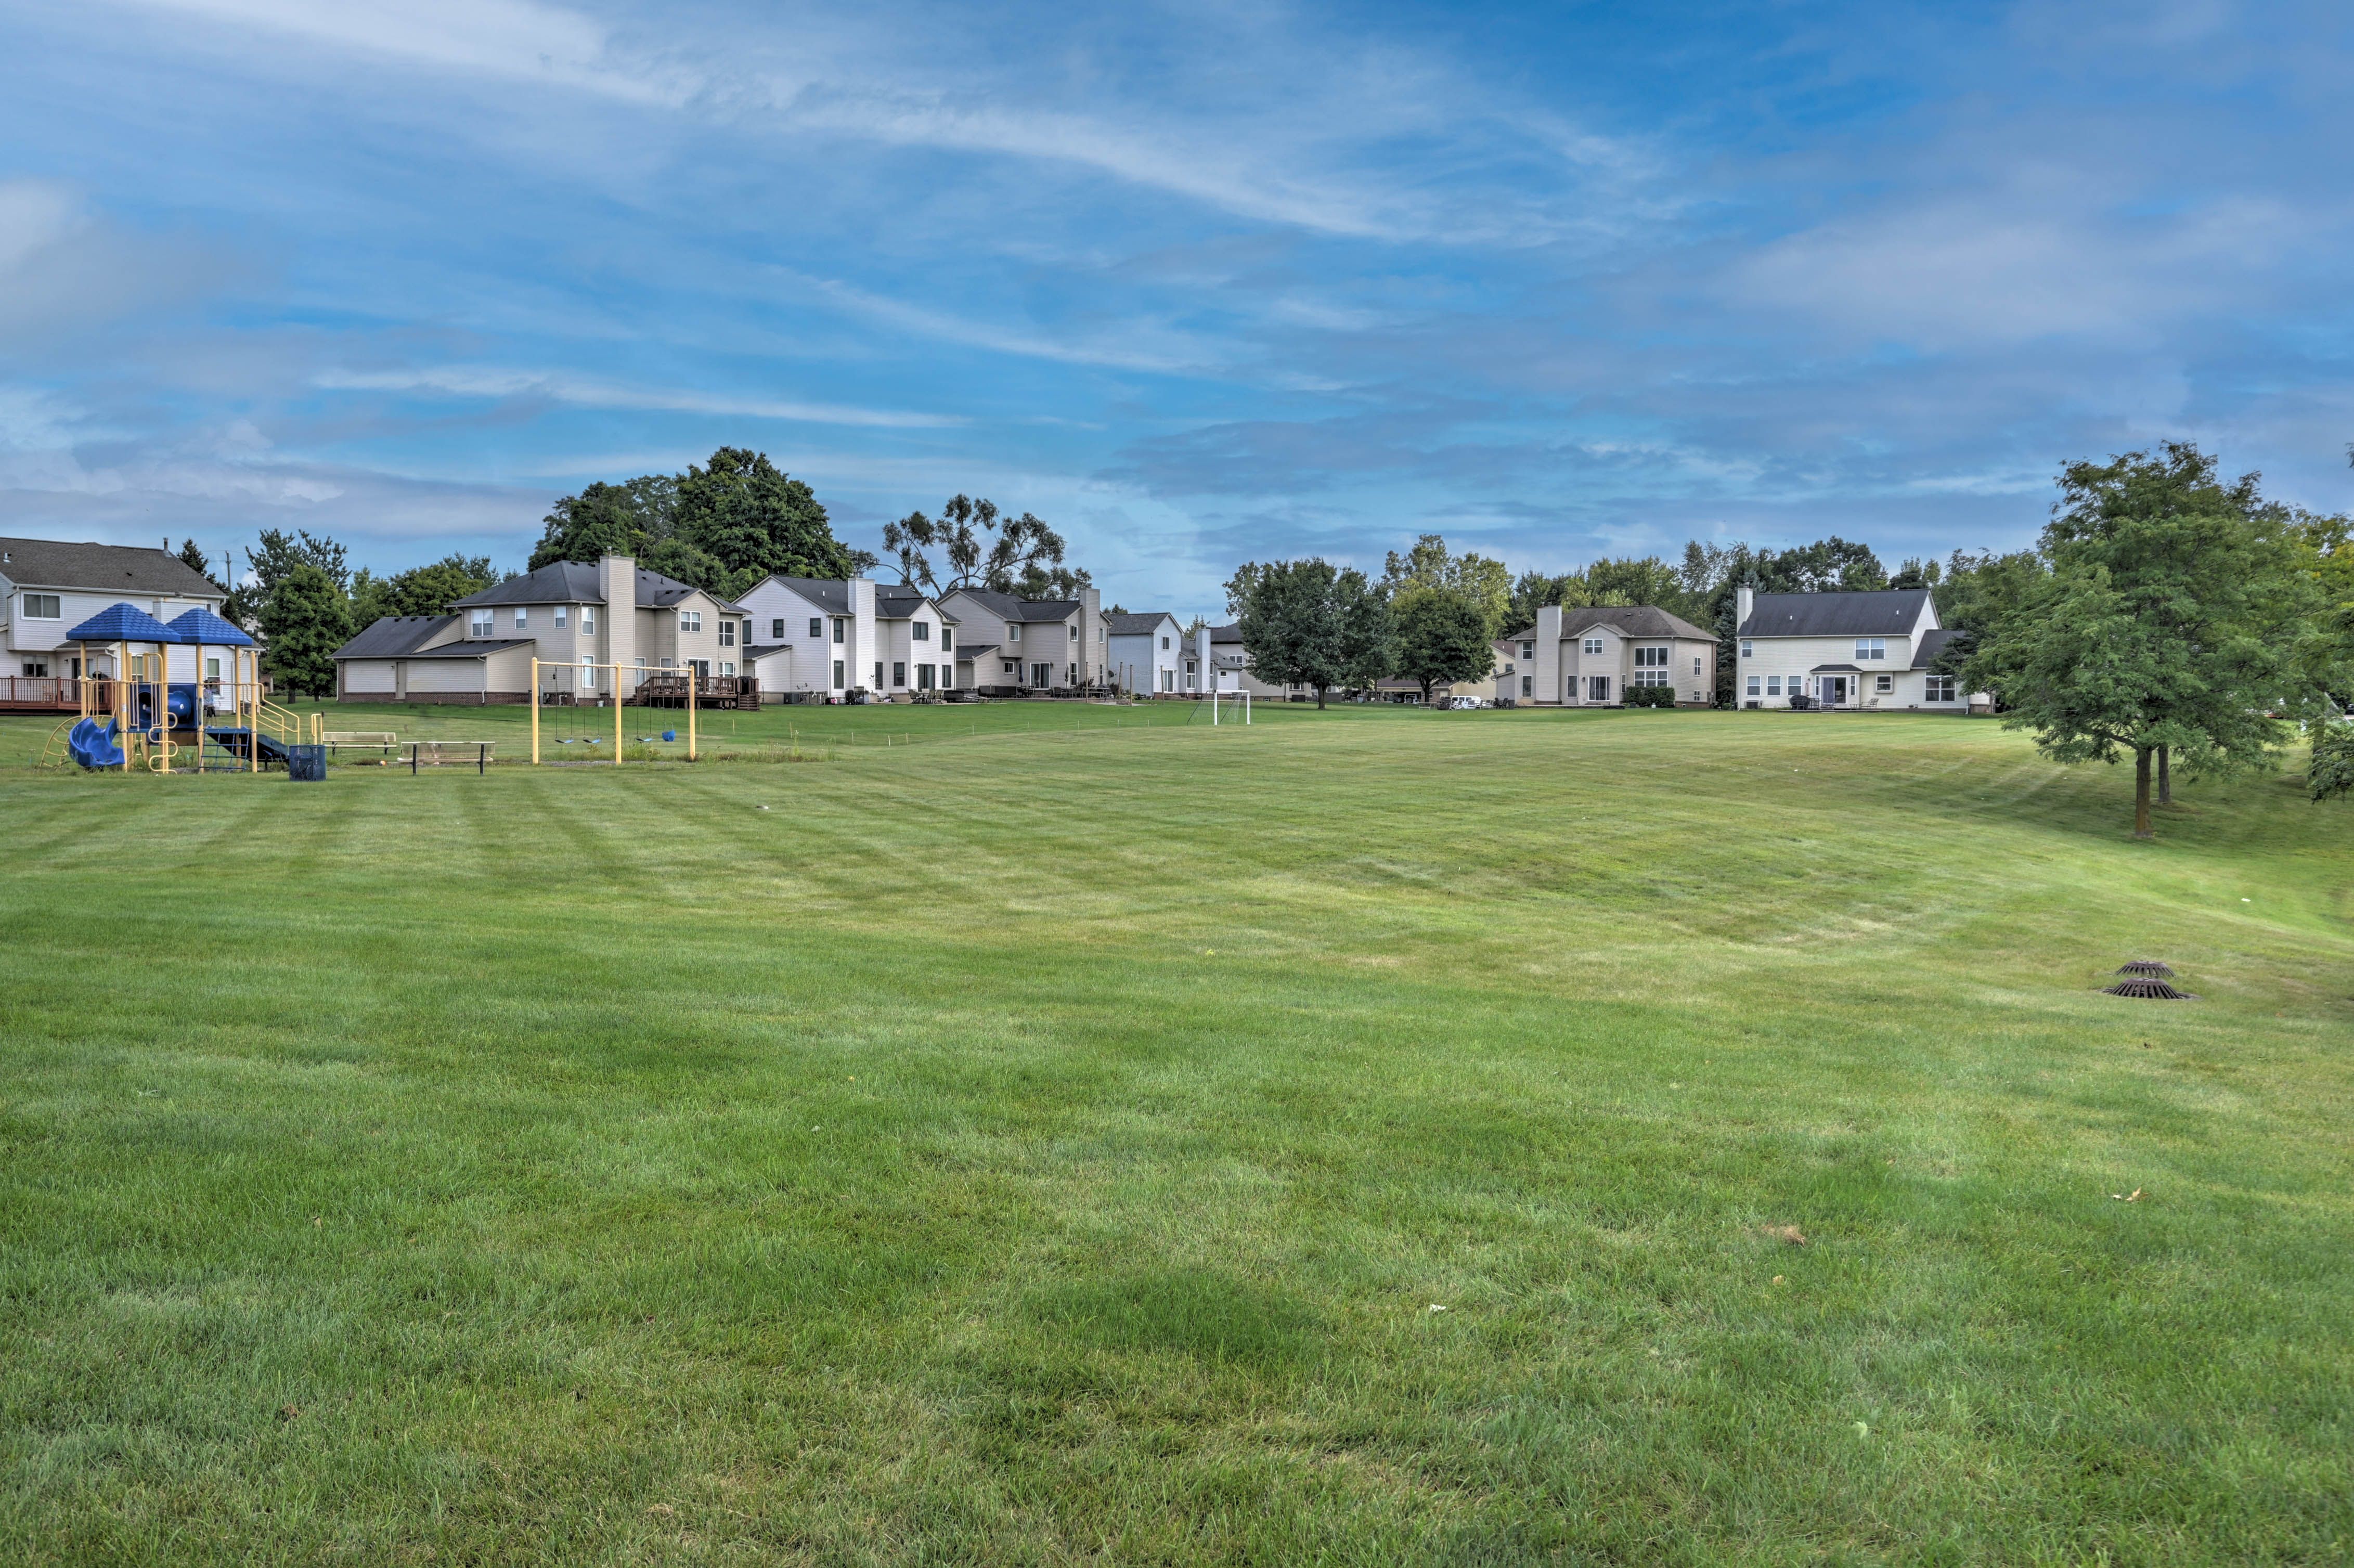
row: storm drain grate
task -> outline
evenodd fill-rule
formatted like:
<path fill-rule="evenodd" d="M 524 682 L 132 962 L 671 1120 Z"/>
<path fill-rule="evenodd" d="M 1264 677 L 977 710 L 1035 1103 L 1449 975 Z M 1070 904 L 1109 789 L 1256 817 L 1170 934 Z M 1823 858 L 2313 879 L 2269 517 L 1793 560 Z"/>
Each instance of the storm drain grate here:
<path fill-rule="evenodd" d="M 2137 975 L 2105 989 L 2105 994 L 2130 998 L 2163 1000 L 2197 1000 L 2196 994 L 2179 991 L 2161 978 Z"/>
<path fill-rule="evenodd" d="M 2114 972 L 2119 975 L 2171 978 L 2176 972 L 2163 961 L 2140 959 L 2128 961 Z"/>

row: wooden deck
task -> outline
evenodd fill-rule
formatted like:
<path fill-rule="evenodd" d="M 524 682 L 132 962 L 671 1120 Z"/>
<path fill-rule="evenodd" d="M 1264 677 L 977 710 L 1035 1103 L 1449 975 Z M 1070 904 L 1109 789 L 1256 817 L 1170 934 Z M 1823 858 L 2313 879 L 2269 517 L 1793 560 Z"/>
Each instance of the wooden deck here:
<path fill-rule="evenodd" d="M 76 677 L 0 677 L 0 712 L 27 713 L 72 713 L 80 711 L 84 681 Z M 111 681 L 103 677 L 88 681 L 97 708 L 102 711 L 111 707 Z"/>

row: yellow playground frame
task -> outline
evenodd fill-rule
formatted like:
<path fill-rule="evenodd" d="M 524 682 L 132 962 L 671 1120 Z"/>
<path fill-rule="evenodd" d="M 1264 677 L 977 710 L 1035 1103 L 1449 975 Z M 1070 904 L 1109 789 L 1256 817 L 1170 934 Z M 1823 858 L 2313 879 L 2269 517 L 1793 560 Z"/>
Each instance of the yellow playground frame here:
<path fill-rule="evenodd" d="M 541 765 L 541 670 L 604 670 L 612 671 L 611 695 L 614 716 L 614 747 L 612 765 L 621 765 L 623 746 L 623 705 L 620 689 L 622 668 L 619 663 L 579 661 L 543 661 L 535 657 L 531 660 L 531 761 L 534 766 Z M 697 760 L 696 703 L 696 673 L 691 665 L 686 668 L 687 761 Z"/>

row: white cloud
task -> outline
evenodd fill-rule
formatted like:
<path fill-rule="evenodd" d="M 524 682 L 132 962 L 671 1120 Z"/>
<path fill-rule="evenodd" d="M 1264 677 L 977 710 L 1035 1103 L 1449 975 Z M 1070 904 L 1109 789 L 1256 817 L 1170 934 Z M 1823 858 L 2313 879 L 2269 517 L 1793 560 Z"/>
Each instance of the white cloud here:
<path fill-rule="evenodd" d="M 488 366 L 451 366 L 426 369 L 375 371 L 332 370 L 313 378 L 322 389 L 435 393 L 456 397 L 500 400 L 536 398 L 589 408 L 681 412 L 837 425 L 896 429 L 943 428 L 966 422 L 955 416 L 727 396 L 724 394 L 620 384 L 558 372 L 517 370 Z"/>

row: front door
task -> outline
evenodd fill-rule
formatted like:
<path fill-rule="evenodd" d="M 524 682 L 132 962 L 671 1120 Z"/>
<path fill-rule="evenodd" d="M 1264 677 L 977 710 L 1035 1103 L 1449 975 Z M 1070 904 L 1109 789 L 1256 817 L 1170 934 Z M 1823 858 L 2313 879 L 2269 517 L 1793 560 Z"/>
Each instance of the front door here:
<path fill-rule="evenodd" d="M 1611 699 L 1611 679 L 1606 676 L 1587 676 L 1587 690 L 1586 702 L 1594 704 L 1607 704 Z"/>

